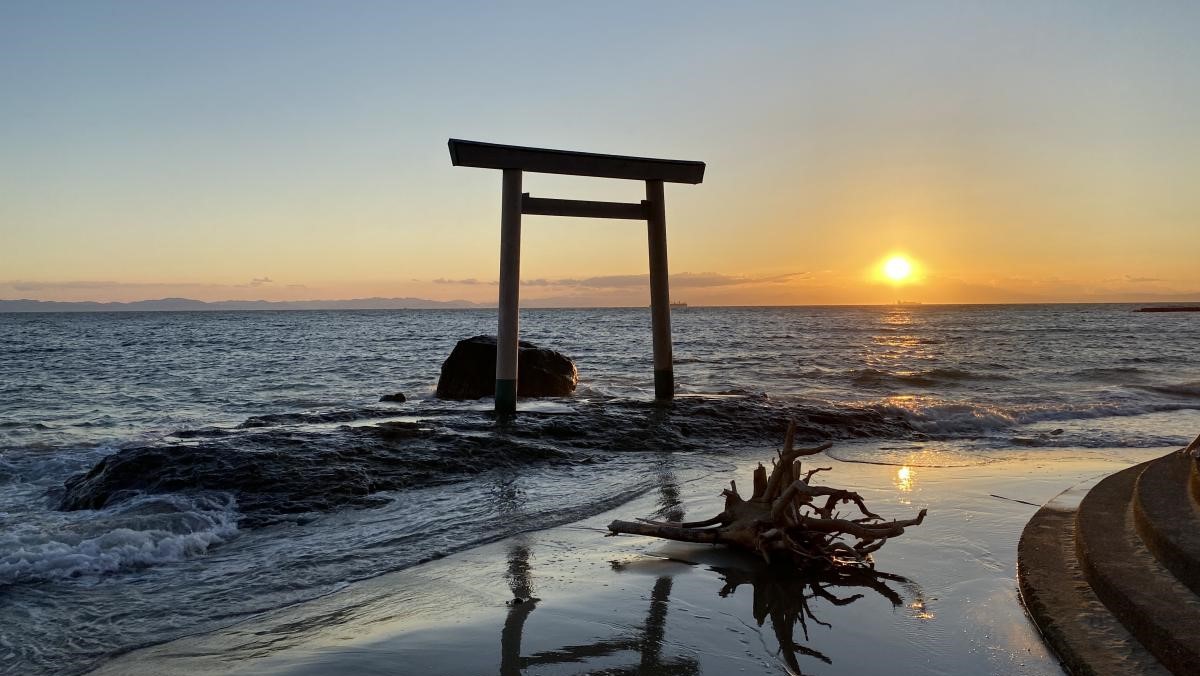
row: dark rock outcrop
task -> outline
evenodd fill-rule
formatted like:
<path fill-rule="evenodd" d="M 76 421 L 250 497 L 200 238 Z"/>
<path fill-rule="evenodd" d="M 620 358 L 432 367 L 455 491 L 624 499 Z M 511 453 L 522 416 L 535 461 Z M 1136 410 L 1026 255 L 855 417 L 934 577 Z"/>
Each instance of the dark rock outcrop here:
<path fill-rule="evenodd" d="M 374 425 L 346 426 L 325 430 L 298 430 L 284 426 L 248 430 L 195 443 L 125 448 L 100 460 L 91 470 L 66 479 L 58 506 L 62 510 L 102 509 L 144 494 L 226 492 L 236 498 L 242 527 L 256 527 L 287 519 L 292 515 L 329 511 L 343 507 L 371 507 L 388 503 L 391 498 L 378 493 L 450 482 L 497 467 L 515 467 L 538 461 L 571 461 L 576 455 L 570 451 L 560 451 L 545 443 L 484 436 L 466 436 L 410 422 L 386 422 Z M 478 462 L 477 457 L 488 457 L 488 463 Z"/>
<path fill-rule="evenodd" d="M 380 397 L 379 401 L 383 402 L 402 403 L 406 401 L 406 396 L 400 392 L 390 394 L 386 394 Z"/>
<path fill-rule="evenodd" d="M 394 499 L 390 492 L 462 480 L 496 468 L 520 468 L 535 463 L 602 463 L 623 452 L 699 451 L 771 446 L 786 430 L 789 419 L 797 421 L 796 439 L 804 443 L 853 438 L 912 439 L 921 438 L 906 420 L 885 407 L 833 405 L 813 400 L 789 402 L 758 396 L 676 397 L 667 408 L 650 400 L 574 400 L 569 407 L 523 412 L 520 423 L 498 431 L 495 417 L 484 411 L 423 399 L 406 404 L 422 422 L 368 422 L 397 416 L 395 406 L 255 415 L 240 426 L 175 431 L 171 437 L 190 441 L 125 448 L 99 461 L 90 471 L 73 476 L 54 492 L 60 510 L 103 509 L 145 494 L 224 492 L 237 499 L 241 528 L 257 527 L 337 509 L 378 506 Z"/>
<path fill-rule="evenodd" d="M 436 394 L 442 399 L 476 399 L 494 394 L 497 345 L 496 336 L 481 335 L 459 341 L 442 366 Z M 517 394 L 521 397 L 543 397 L 566 396 L 574 391 L 578 382 L 578 371 L 572 360 L 558 352 L 523 341 L 519 342 Z"/>

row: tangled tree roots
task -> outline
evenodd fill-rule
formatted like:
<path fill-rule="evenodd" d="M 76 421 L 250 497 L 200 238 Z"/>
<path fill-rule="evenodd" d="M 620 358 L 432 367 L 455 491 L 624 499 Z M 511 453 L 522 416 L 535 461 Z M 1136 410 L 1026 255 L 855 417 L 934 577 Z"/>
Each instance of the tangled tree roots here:
<path fill-rule="evenodd" d="M 723 544 L 760 554 L 768 563 L 787 561 L 802 566 L 871 566 L 870 554 L 878 549 L 889 539 L 903 534 L 907 527 L 921 524 L 926 514 L 923 508 L 914 519 L 887 521 L 867 508 L 861 496 L 853 491 L 811 484 L 813 476 L 830 468 L 819 467 L 803 472 L 800 458 L 819 453 L 831 447 L 829 443 L 811 448 L 793 448 L 795 426 L 793 422 L 788 428 L 785 444 L 769 475 L 761 463 L 753 472 L 753 495 L 748 501 L 740 496 L 735 481 L 722 494 L 726 499 L 724 511 L 714 517 L 701 521 L 676 523 L 641 520 L 634 522 L 616 520 L 608 526 L 612 534 L 635 534 L 687 542 Z M 845 519 L 836 510 L 839 505 L 853 503 L 863 516 Z"/>

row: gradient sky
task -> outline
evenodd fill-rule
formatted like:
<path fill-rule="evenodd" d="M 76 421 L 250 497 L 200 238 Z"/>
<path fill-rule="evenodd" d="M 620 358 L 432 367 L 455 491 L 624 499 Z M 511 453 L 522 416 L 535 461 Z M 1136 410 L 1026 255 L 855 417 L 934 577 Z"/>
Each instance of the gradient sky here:
<path fill-rule="evenodd" d="M 666 188 L 672 297 L 698 304 L 1069 301 L 1200 299 L 1200 4 L 1159 2 L 597 3 L 124 2 L 7 2 L 0 14 L 0 298 L 124 301 L 177 295 L 201 299 L 305 299 L 401 296 L 495 302 L 498 265 L 500 172 L 450 166 L 446 138 L 707 161 L 704 184 Z M 636 222 L 525 217 L 521 297 L 530 304 L 645 304 L 648 267 L 644 226 Z M 526 190 L 538 196 L 637 201 L 644 195 L 638 182 L 526 175 Z M 892 251 L 912 256 L 920 279 L 901 289 L 878 280 L 877 266 Z"/>

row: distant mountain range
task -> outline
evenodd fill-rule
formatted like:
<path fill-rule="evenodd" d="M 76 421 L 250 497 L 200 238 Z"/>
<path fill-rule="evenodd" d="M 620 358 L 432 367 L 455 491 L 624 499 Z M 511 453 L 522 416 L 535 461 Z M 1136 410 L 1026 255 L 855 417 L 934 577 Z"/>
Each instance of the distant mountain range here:
<path fill-rule="evenodd" d="M 133 311 L 232 311 L 275 310 L 351 310 L 374 309 L 445 309 L 489 307 L 495 305 L 481 304 L 463 300 L 439 301 L 417 298 L 381 298 L 377 297 L 345 300 L 271 301 L 223 301 L 207 302 L 184 298 L 169 298 L 128 302 L 70 302 L 21 299 L 13 300 L 0 300 L 0 312 L 110 312 Z"/>

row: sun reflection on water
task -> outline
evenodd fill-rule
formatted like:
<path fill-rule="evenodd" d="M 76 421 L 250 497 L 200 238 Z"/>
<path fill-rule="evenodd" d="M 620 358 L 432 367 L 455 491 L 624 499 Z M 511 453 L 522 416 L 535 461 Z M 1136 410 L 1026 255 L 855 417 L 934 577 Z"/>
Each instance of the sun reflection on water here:
<path fill-rule="evenodd" d="M 936 616 L 927 606 L 923 598 L 918 598 L 907 606 L 911 609 L 913 618 L 920 620 L 931 620 L 936 618 Z"/>
<path fill-rule="evenodd" d="M 897 489 L 903 492 L 911 492 L 914 488 L 916 477 L 916 472 L 906 465 L 899 468 L 896 473 L 893 483 Z"/>
<path fill-rule="evenodd" d="M 911 311 L 900 309 L 893 309 L 881 317 L 881 322 L 886 325 L 894 327 L 895 326 L 911 325 L 915 323 L 915 319 Z"/>

